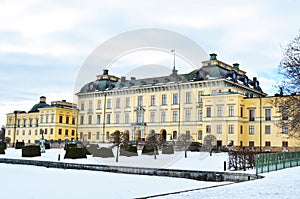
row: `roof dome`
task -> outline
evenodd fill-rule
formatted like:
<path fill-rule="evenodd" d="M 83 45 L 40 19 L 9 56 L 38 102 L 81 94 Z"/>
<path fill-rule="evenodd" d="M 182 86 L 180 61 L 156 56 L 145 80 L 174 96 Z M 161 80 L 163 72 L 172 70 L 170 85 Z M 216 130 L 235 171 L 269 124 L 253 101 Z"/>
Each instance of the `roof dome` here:
<path fill-rule="evenodd" d="M 46 98 L 45 96 L 41 96 L 40 98 L 40 102 L 39 103 L 34 105 L 28 113 L 37 112 L 39 112 L 38 108 L 39 110 L 39 108 L 50 107 L 50 105 L 46 103 Z"/>

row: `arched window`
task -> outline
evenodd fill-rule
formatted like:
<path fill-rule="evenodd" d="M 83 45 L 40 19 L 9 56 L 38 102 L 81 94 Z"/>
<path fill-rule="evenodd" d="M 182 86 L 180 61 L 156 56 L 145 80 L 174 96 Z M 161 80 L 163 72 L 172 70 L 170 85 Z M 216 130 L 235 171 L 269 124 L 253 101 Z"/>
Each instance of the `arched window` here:
<path fill-rule="evenodd" d="M 108 132 L 106 132 L 106 140 L 109 140 L 110 138 L 110 133 Z"/>
<path fill-rule="evenodd" d="M 88 138 L 90 141 L 91 137 L 91 132 L 88 132 Z"/>
<path fill-rule="evenodd" d="M 188 131 L 190 130 L 186 131 L 186 139 L 189 140 L 190 140 L 190 131 Z"/>
<path fill-rule="evenodd" d="M 173 131 L 173 139 L 177 139 L 177 131 Z"/>
<path fill-rule="evenodd" d="M 203 136 L 202 130 L 199 130 L 198 133 L 198 140 L 202 140 Z"/>

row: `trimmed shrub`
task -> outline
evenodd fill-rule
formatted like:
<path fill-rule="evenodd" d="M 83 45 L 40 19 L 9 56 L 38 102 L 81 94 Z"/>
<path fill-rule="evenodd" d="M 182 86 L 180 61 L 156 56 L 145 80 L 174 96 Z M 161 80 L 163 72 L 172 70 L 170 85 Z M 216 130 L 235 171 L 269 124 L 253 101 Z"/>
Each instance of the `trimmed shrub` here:
<path fill-rule="evenodd" d="M 96 144 L 90 144 L 86 146 L 84 146 L 84 147 L 86 151 L 86 155 L 93 155 L 97 153 L 98 149 L 98 145 Z"/>
<path fill-rule="evenodd" d="M 111 148 L 101 147 L 102 148 L 98 149 L 94 152 L 93 157 L 100 157 L 105 158 L 114 157 L 114 156 L 113 152 Z"/>
<path fill-rule="evenodd" d="M 0 142 L 0 148 L 3 148 L 4 150 L 7 149 L 7 144 L 4 142 Z"/>
<path fill-rule="evenodd" d="M 174 154 L 174 149 L 173 145 L 164 145 L 162 149 L 162 154 Z"/>
<path fill-rule="evenodd" d="M 67 149 L 65 154 L 64 159 L 72 159 L 87 158 L 85 149 L 83 148 L 71 147 Z"/>
<path fill-rule="evenodd" d="M 22 149 L 25 145 L 25 143 L 23 142 L 16 142 L 15 149 Z"/>
<path fill-rule="evenodd" d="M 154 146 L 150 145 L 145 145 L 142 150 L 142 154 L 145 155 L 154 155 Z M 156 155 L 159 155 L 157 147 L 156 148 Z"/>
<path fill-rule="evenodd" d="M 41 146 L 32 145 L 30 146 L 24 146 L 22 149 L 22 157 L 32 157 L 41 156 L 40 147 Z"/>
<path fill-rule="evenodd" d="M 5 154 L 5 149 L 1 147 L 0 148 L 0 154 Z"/>
<path fill-rule="evenodd" d="M 122 145 L 120 148 L 120 156 L 125 156 L 129 157 L 134 156 L 138 156 L 137 148 L 136 146 L 128 145 Z"/>
<path fill-rule="evenodd" d="M 65 143 L 64 150 L 68 150 L 70 148 L 77 148 L 77 144 L 73 143 L 67 143 L 66 145 Z"/>

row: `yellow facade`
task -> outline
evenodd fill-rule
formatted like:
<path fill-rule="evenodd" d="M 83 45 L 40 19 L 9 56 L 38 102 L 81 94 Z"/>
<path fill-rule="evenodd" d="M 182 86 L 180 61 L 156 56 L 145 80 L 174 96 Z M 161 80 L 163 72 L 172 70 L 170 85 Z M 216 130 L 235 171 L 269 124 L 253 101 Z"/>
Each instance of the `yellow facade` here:
<path fill-rule="evenodd" d="M 21 111 L 15 111 L 12 113 L 7 114 L 6 137 L 9 137 L 11 140 L 11 145 L 19 141 L 23 141 L 27 144 L 33 144 L 39 141 L 42 137 L 41 132 L 43 132 L 45 139 L 52 142 L 69 140 L 76 139 L 77 135 L 77 116 L 78 110 L 76 109 L 76 105 L 65 101 L 59 101 L 51 102 L 51 105 L 46 104 L 45 101 L 46 98 L 42 96 L 40 99 L 40 103 L 35 105 L 29 112 Z"/>
<path fill-rule="evenodd" d="M 245 146 L 262 147 L 266 150 L 271 150 L 275 147 L 282 149 L 299 147 L 299 141 L 288 136 L 277 123 L 281 121 L 280 109 L 274 102 L 279 97 L 269 97 L 260 89 L 258 78 L 249 79 L 244 71 L 239 69 L 238 63 L 231 66 L 214 58 L 204 62 L 202 67 L 188 74 L 178 75 L 175 69 L 170 76 L 141 79 L 132 78 L 128 81 L 123 77 L 119 78 L 108 74 L 106 69 L 102 75 L 98 75 L 96 80 L 85 85 L 77 95 L 79 112 L 78 119 L 79 124 L 78 129 L 79 137 L 82 141 L 97 142 L 108 142 L 110 134 L 117 130 L 130 133 L 130 140 L 145 140 L 150 131 L 160 134 L 165 141 L 176 140 L 180 134 L 190 134 L 193 140 L 203 143 L 206 135 L 214 135 L 216 139 L 216 145 L 221 146 L 231 144 L 235 146 Z"/>

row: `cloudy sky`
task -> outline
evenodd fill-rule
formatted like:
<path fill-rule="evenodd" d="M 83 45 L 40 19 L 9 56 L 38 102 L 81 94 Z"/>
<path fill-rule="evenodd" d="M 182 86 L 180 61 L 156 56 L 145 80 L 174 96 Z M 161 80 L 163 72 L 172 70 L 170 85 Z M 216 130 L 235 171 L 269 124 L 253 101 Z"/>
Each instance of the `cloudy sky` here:
<path fill-rule="evenodd" d="M 119 1 L 97 0 L 92 1 L 68 0 L 60 1 L 42 0 L 29 0 L 25 1 L 11 0 L 0 0 L 0 109 L 0 125 L 5 124 L 5 114 L 19 109 L 27 111 L 38 101 L 39 96 L 43 95 L 47 96 L 47 102 L 65 99 L 69 101 L 73 101 L 74 86 L 78 73 L 89 55 L 100 45 L 111 38 L 128 31 L 146 28 L 153 28 L 171 30 L 186 36 L 198 44 L 208 53 L 214 52 L 218 54 L 218 59 L 230 64 L 238 62 L 241 69 L 245 70 L 250 78 L 257 76 L 264 91 L 271 95 L 277 90 L 273 87 L 278 80 L 277 68 L 282 56 L 282 48 L 299 33 L 300 1 L 292 0 L 264 0 L 242 1 L 238 0 L 218 1 L 191 0 L 187 1 L 175 0 L 150 0 L 123 0 Z M 172 66 L 172 54 L 161 52 L 145 51 L 141 59 L 140 52 L 130 54 L 121 58 L 112 65 L 112 69 L 118 65 L 131 66 L 154 64 L 168 65 L 168 58 Z M 125 70 L 121 73 L 131 72 Z M 100 67 L 98 73 L 102 72 Z"/>

